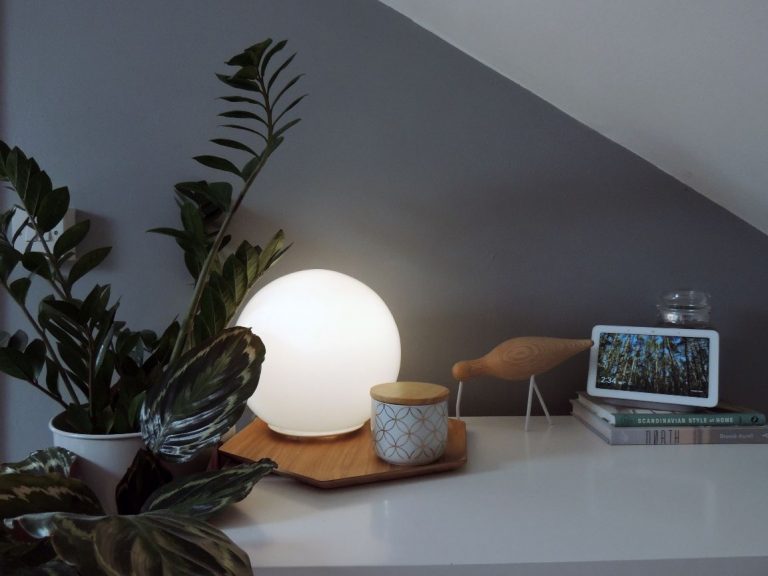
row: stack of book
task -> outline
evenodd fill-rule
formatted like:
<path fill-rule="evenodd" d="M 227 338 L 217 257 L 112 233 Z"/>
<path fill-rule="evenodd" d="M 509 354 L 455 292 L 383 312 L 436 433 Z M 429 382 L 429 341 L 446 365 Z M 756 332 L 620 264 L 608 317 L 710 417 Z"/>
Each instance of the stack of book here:
<path fill-rule="evenodd" d="M 711 409 L 696 409 L 690 412 L 657 410 L 645 408 L 617 406 L 579 391 L 578 398 L 571 400 L 573 416 L 610 444 L 653 445 L 698 444 L 768 444 L 768 428 L 764 414 L 750 409 L 723 404 Z"/>

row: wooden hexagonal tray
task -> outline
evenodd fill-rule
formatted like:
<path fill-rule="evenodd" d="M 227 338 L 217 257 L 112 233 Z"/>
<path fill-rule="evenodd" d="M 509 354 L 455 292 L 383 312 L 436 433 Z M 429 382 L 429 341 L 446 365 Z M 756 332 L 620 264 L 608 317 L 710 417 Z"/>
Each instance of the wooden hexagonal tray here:
<path fill-rule="evenodd" d="M 298 439 L 282 436 L 270 430 L 263 421 L 256 419 L 220 447 L 219 452 L 228 457 L 238 461 L 251 462 L 267 457 L 278 463 L 276 474 L 294 478 L 320 488 L 334 488 L 422 475 L 451 470 L 462 467 L 467 462 L 466 424 L 461 420 L 448 419 L 448 439 L 445 454 L 434 463 L 418 466 L 395 466 L 380 460 L 375 453 L 369 423 L 352 433 L 330 439 Z"/>

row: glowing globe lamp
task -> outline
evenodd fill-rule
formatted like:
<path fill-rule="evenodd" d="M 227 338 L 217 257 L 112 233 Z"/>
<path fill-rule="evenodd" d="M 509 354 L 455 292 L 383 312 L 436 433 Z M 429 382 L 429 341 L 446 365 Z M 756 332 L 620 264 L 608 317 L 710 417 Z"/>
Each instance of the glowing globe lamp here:
<path fill-rule="evenodd" d="M 243 310 L 236 324 L 249 328 L 263 340 L 267 352 L 258 387 L 248 402 L 248 407 L 274 431 L 291 436 L 327 436 L 350 432 L 362 426 L 370 416 L 370 388 L 374 385 L 397 380 L 401 356 L 399 332 L 389 309 L 376 293 L 358 280 L 337 272 L 317 269 L 293 273 L 274 280 L 256 293 Z"/>

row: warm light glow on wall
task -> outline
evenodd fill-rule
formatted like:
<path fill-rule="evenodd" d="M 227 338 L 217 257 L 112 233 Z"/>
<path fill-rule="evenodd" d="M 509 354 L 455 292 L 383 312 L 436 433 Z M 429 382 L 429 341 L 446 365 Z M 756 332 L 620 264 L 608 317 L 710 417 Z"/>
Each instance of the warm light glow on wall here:
<path fill-rule="evenodd" d="M 257 390 L 248 402 L 249 408 L 275 431 L 295 436 L 318 436 L 344 433 L 359 428 L 370 416 L 370 387 L 376 384 L 397 381 L 400 365 L 400 337 L 394 318 L 381 298 L 363 283 L 341 273 L 325 270 L 306 270 L 281 277 L 258 291 L 245 307 L 236 324 L 248 327 L 264 341 L 266 356 Z"/>

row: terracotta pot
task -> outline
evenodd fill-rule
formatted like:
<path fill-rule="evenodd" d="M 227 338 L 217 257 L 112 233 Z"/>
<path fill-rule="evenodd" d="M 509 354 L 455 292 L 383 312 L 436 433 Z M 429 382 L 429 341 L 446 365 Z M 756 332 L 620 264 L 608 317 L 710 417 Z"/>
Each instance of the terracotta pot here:
<path fill-rule="evenodd" d="M 53 444 L 67 449 L 80 456 L 72 475 L 82 480 L 94 491 L 108 514 L 116 514 L 115 488 L 131 464 L 138 450 L 145 447 L 140 433 L 111 434 L 97 435 L 74 433 L 61 430 L 57 425 L 63 420 L 63 413 L 50 420 L 49 427 L 53 435 Z"/>

